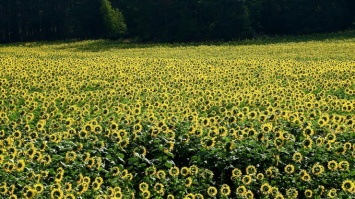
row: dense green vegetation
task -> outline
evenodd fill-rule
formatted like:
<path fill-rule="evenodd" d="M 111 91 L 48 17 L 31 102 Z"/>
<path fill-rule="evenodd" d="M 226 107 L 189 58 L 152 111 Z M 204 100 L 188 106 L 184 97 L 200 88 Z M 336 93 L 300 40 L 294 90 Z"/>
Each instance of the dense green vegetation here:
<path fill-rule="evenodd" d="M 326 32 L 331 32 L 354 27 L 355 5 L 353 0 L 241 0 L 237 1 L 229 0 L 142 0 L 92 0 L 88 1 L 82 0 L 58 0 L 49 2 L 41 0 L 1 0 L 0 5 L 0 42 L 36 41 L 41 40 L 87 39 L 110 38 L 127 38 L 139 41 L 158 41 L 179 42 L 227 40 L 250 38 L 266 35 L 302 34 Z"/>

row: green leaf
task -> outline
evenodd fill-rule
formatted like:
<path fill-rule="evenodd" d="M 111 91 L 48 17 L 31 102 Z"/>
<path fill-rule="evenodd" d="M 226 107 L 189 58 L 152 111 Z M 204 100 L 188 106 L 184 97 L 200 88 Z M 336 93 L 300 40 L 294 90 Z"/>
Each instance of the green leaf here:
<path fill-rule="evenodd" d="M 124 159 L 125 156 L 123 155 L 125 154 L 119 153 L 118 152 L 118 157 L 122 159 Z"/>
<path fill-rule="evenodd" d="M 168 162 L 166 162 L 165 165 L 166 167 L 170 168 L 174 165 L 172 163 Z"/>
<path fill-rule="evenodd" d="M 130 164 L 136 164 L 134 163 L 138 162 L 138 158 L 134 157 L 130 158 L 128 160 L 129 165 Z"/>

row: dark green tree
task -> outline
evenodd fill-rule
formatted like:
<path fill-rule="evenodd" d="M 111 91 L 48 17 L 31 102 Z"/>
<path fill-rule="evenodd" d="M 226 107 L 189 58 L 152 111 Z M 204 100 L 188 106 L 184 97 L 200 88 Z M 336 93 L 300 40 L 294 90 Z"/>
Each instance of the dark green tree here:
<path fill-rule="evenodd" d="M 105 29 L 104 33 L 104 37 L 112 39 L 116 39 L 123 35 L 126 31 L 127 28 L 122 14 L 117 8 L 113 8 L 109 0 L 101 0 L 101 3 L 100 12 L 102 16 Z"/>

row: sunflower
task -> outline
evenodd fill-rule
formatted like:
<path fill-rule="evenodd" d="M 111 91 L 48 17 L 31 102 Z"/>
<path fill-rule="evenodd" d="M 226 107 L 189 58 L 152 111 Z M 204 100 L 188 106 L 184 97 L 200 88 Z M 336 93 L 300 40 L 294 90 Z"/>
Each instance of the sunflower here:
<path fill-rule="evenodd" d="M 275 141 L 273 141 L 275 146 L 278 148 L 276 149 L 278 149 L 284 145 L 285 141 L 283 137 L 281 138 L 277 138 L 273 140 Z"/>
<path fill-rule="evenodd" d="M 210 186 L 209 188 L 208 186 L 207 193 L 210 197 L 215 197 L 216 196 L 218 191 L 214 186 Z"/>
<path fill-rule="evenodd" d="M 175 199 L 174 195 L 170 194 L 168 194 L 167 197 L 167 199 Z"/>
<path fill-rule="evenodd" d="M 312 148 L 312 144 L 313 142 L 311 138 L 310 137 L 306 137 L 303 141 L 303 146 L 305 149 L 309 149 Z"/>
<path fill-rule="evenodd" d="M 156 174 L 156 167 L 154 166 L 152 166 L 145 169 L 145 175 L 148 176 L 152 176 Z"/>
<path fill-rule="evenodd" d="M 272 187 L 267 183 L 263 183 L 260 188 L 260 191 L 265 195 L 271 194 Z"/>
<path fill-rule="evenodd" d="M 329 133 L 326 135 L 326 139 L 328 143 L 334 143 L 336 140 L 336 134 L 334 133 Z"/>
<path fill-rule="evenodd" d="M 13 194 L 12 193 L 9 197 L 9 199 L 17 199 L 18 198 L 17 195 Z"/>
<path fill-rule="evenodd" d="M 271 123 L 265 123 L 267 124 L 264 124 L 261 126 L 261 130 L 265 133 L 270 132 L 271 131 L 273 127 Z"/>
<path fill-rule="evenodd" d="M 289 164 L 285 166 L 284 171 L 288 174 L 292 174 L 294 171 L 294 166 L 291 164 Z"/>
<path fill-rule="evenodd" d="M 279 171 L 277 167 L 272 166 L 270 167 L 266 170 L 266 175 L 272 178 L 274 178 L 278 173 L 279 175 Z"/>
<path fill-rule="evenodd" d="M 38 133 L 35 131 L 33 131 L 29 133 L 29 138 L 33 141 L 37 139 L 38 137 Z"/>
<path fill-rule="evenodd" d="M 264 174 L 262 173 L 258 173 L 256 177 L 259 181 L 262 181 L 264 178 Z"/>
<path fill-rule="evenodd" d="M 252 181 L 252 177 L 249 175 L 245 175 L 244 177 L 243 175 L 242 182 L 244 185 L 249 185 Z"/>
<path fill-rule="evenodd" d="M 64 187 L 66 192 L 70 192 L 72 189 L 72 183 L 68 182 L 64 184 L 66 185 Z"/>
<path fill-rule="evenodd" d="M 303 173 L 305 174 L 301 175 L 301 180 L 308 182 L 312 179 L 311 178 L 309 174 L 307 173 Z"/>
<path fill-rule="evenodd" d="M 14 194 L 15 190 L 15 185 L 11 185 L 8 189 L 8 194 L 10 195 Z M 0 192 L 1 192 L 1 191 L 0 190 Z"/>
<path fill-rule="evenodd" d="M 165 134 L 165 138 L 168 140 L 173 141 L 175 138 L 175 132 L 171 130 L 167 130 L 167 132 Z"/>
<path fill-rule="evenodd" d="M 242 171 L 240 169 L 236 168 L 235 167 L 232 171 L 232 175 L 233 177 L 237 177 L 237 178 L 241 176 L 242 175 Z"/>
<path fill-rule="evenodd" d="M 87 191 L 88 185 L 89 184 L 84 183 L 80 183 L 79 185 L 78 183 L 77 189 L 76 189 L 78 194 L 81 195 L 85 192 Z"/>
<path fill-rule="evenodd" d="M 108 187 L 106 193 L 107 191 L 107 195 L 111 197 L 115 194 L 114 188 L 110 187 Z"/>
<path fill-rule="evenodd" d="M 214 174 L 211 170 L 205 169 L 201 174 L 202 178 L 207 179 L 212 179 L 214 175 Z"/>
<path fill-rule="evenodd" d="M 49 141 L 51 142 L 55 142 L 53 143 L 57 142 L 58 138 L 59 137 L 55 134 L 50 134 L 49 137 Z"/>
<path fill-rule="evenodd" d="M 95 165 L 95 158 L 88 158 L 88 160 L 86 162 L 87 165 L 85 165 L 89 168 L 93 168 Z"/>
<path fill-rule="evenodd" d="M 16 166 L 15 163 L 11 162 L 6 162 L 3 166 L 4 170 L 8 173 L 9 173 L 13 172 Z"/>
<path fill-rule="evenodd" d="M 236 193 L 241 196 L 245 196 L 244 195 L 247 191 L 246 187 L 244 186 L 240 186 L 236 188 Z"/>
<path fill-rule="evenodd" d="M 294 153 L 292 158 L 294 162 L 300 163 L 302 161 L 303 157 L 301 153 L 297 152 Z"/>
<path fill-rule="evenodd" d="M 347 192 L 351 193 L 355 189 L 355 185 L 354 182 L 353 182 L 350 180 L 345 180 L 343 181 L 341 186 L 344 191 Z"/>
<path fill-rule="evenodd" d="M 165 180 L 164 179 L 166 178 L 166 174 L 164 170 L 159 170 L 156 174 L 157 179 Z"/>
<path fill-rule="evenodd" d="M 220 192 L 222 196 L 228 196 L 232 193 L 231 192 L 229 185 L 225 184 L 224 183 L 221 187 Z"/>
<path fill-rule="evenodd" d="M 92 183 L 92 186 L 93 190 L 97 191 L 101 188 L 101 184 L 99 182 L 95 181 Z"/>
<path fill-rule="evenodd" d="M 195 195 L 192 193 L 187 194 L 186 197 L 185 195 L 183 199 L 195 199 Z"/>
<path fill-rule="evenodd" d="M 187 167 L 182 167 L 180 171 L 181 175 L 185 177 L 189 175 L 190 173 L 190 169 Z"/>
<path fill-rule="evenodd" d="M 308 127 L 304 129 L 303 130 L 303 136 L 306 137 L 312 137 L 314 134 L 314 130 L 312 128 Z"/>
<path fill-rule="evenodd" d="M 257 170 L 255 166 L 251 165 L 249 165 L 248 167 L 247 165 L 246 172 L 248 175 L 255 175 L 257 172 Z"/>
<path fill-rule="evenodd" d="M 112 170 L 110 170 L 112 175 L 114 176 L 118 176 L 120 173 L 120 169 L 116 166 L 115 166 L 110 169 Z"/>
<path fill-rule="evenodd" d="M 318 163 L 314 164 L 316 165 L 313 165 L 312 169 L 312 173 L 317 176 L 321 175 L 324 171 L 324 167 Z"/>
<path fill-rule="evenodd" d="M 297 198 L 298 194 L 298 193 L 297 189 L 293 188 L 290 188 L 286 190 L 286 193 L 287 197 L 294 199 Z"/>
<path fill-rule="evenodd" d="M 57 183 L 54 184 L 53 183 L 50 187 L 50 190 L 57 189 L 61 189 L 61 184 Z"/>
<path fill-rule="evenodd" d="M 319 195 L 322 195 L 324 193 L 325 187 L 322 185 L 318 185 L 318 189 L 317 190 L 319 191 Z"/>
<path fill-rule="evenodd" d="M 6 136 L 5 131 L 6 130 L 0 130 L 0 138 L 4 138 Z M 1 116 L 0 118 L 1 120 Z"/>
<path fill-rule="evenodd" d="M 271 195 L 275 196 L 279 193 L 281 192 L 279 191 L 278 187 L 274 187 L 276 186 L 272 187 L 271 188 Z"/>
<path fill-rule="evenodd" d="M 275 195 L 274 199 L 284 199 L 284 196 L 280 193 L 279 193 Z"/>
<path fill-rule="evenodd" d="M 94 181 L 100 184 L 104 183 L 103 182 L 103 178 L 99 176 L 94 178 L 96 179 Z"/>
<path fill-rule="evenodd" d="M 345 161 L 340 161 L 338 165 L 339 170 L 342 171 L 348 171 L 349 170 L 349 166 L 350 166 L 348 161 L 344 160 Z"/>
<path fill-rule="evenodd" d="M 185 179 L 185 186 L 189 188 L 192 184 L 193 181 L 191 177 L 189 177 Z"/>
<path fill-rule="evenodd" d="M 333 171 L 337 170 L 338 166 L 338 163 L 334 160 L 330 160 L 332 161 L 329 161 L 327 165 L 329 170 Z"/>
<path fill-rule="evenodd" d="M 121 191 L 116 191 L 114 194 L 113 199 L 122 199 L 123 195 Z"/>
<path fill-rule="evenodd" d="M 254 197 L 254 195 L 252 191 L 251 190 L 247 190 L 245 194 L 244 193 L 245 198 L 249 199 L 253 199 Z"/>
<path fill-rule="evenodd" d="M 337 190 L 334 188 L 333 188 L 329 190 L 327 195 L 329 198 L 333 198 L 337 197 Z"/>
<path fill-rule="evenodd" d="M 43 184 L 39 183 L 38 183 L 34 185 L 34 189 L 35 189 L 38 194 L 39 192 L 39 194 L 43 192 L 44 188 Z"/>
<path fill-rule="evenodd" d="M 17 162 L 16 166 L 16 170 L 19 172 L 22 172 L 24 170 L 25 166 L 25 161 L 22 159 L 21 159 Z"/>
<path fill-rule="evenodd" d="M 81 131 L 80 130 L 78 134 L 80 139 L 86 139 L 88 137 L 89 133 L 87 130 L 83 129 Z"/>
<path fill-rule="evenodd" d="M 26 156 L 27 154 L 32 160 L 36 151 L 36 148 L 34 147 L 33 147 L 29 148 L 29 149 L 25 151 Z"/>
<path fill-rule="evenodd" d="M 61 182 L 63 178 L 64 172 L 58 172 L 57 174 L 56 172 L 55 178 L 55 182 Z"/>
<path fill-rule="evenodd" d="M 142 191 L 148 190 L 149 186 L 146 182 L 141 182 L 139 185 L 139 189 Z"/>
<path fill-rule="evenodd" d="M 324 142 L 325 144 L 325 139 L 322 137 L 318 137 L 316 140 L 316 146 L 320 147 L 323 146 Z"/>
<path fill-rule="evenodd" d="M 22 135 L 21 131 L 17 130 L 13 132 L 13 137 L 16 139 L 21 139 Z M 1 137 L 1 136 L 0 135 L 0 137 Z"/>
<path fill-rule="evenodd" d="M 76 158 L 76 153 L 74 151 L 70 151 L 66 153 L 66 157 L 65 160 L 66 158 L 66 163 L 74 161 Z"/>
<path fill-rule="evenodd" d="M 3 183 L 2 187 L 1 185 L 0 188 L 0 194 L 3 195 L 7 194 L 8 190 L 6 183 L 7 182 Z"/>
<path fill-rule="evenodd" d="M 204 196 L 202 194 L 198 193 L 199 194 L 195 194 L 195 199 L 204 199 Z"/>
<path fill-rule="evenodd" d="M 164 193 L 164 185 L 160 183 L 156 183 L 154 186 L 154 189 L 156 192 L 162 194 L 160 193 Z"/>
<path fill-rule="evenodd" d="M 160 131 L 159 130 L 159 129 L 155 127 L 151 128 L 150 128 L 148 132 L 149 132 L 149 133 L 152 137 L 156 137 L 162 132 Z"/>
<path fill-rule="evenodd" d="M 129 173 L 127 169 L 124 169 L 120 174 L 123 179 L 125 179 L 129 177 Z M 148 173 L 149 176 L 151 176 L 155 175 L 156 171 L 156 170 L 151 169 L 148 171 L 153 173 L 150 174 Z M 155 169 L 155 167 L 150 167 L 153 168 Z"/>
<path fill-rule="evenodd" d="M 59 199 L 63 198 L 63 191 L 60 189 L 53 189 L 51 192 L 51 198 L 53 199 L 58 198 Z"/>
<path fill-rule="evenodd" d="M 84 162 L 88 161 L 90 157 L 90 153 L 89 152 L 85 152 L 81 157 L 81 158 Z"/>
<path fill-rule="evenodd" d="M 34 198 L 37 194 L 36 190 L 30 188 L 26 190 L 24 194 L 24 196 L 26 199 L 30 199 Z"/>
<path fill-rule="evenodd" d="M 144 146 L 140 146 L 135 148 L 134 147 L 133 153 L 135 154 L 136 153 L 143 156 L 147 156 L 146 155 L 147 152 L 145 147 Z"/>
<path fill-rule="evenodd" d="M 64 197 L 64 199 L 75 199 L 76 198 L 74 194 L 70 193 L 68 195 L 67 193 Z"/>
<path fill-rule="evenodd" d="M 191 167 L 190 165 L 189 171 L 190 169 L 190 174 L 193 175 L 197 175 L 199 170 L 199 169 L 196 165 L 192 165 Z"/>
<path fill-rule="evenodd" d="M 193 131 L 193 135 L 197 137 L 198 138 L 199 138 L 203 135 L 203 131 L 201 127 L 199 128 L 198 128 Z"/>
<path fill-rule="evenodd" d="M 353 145 L 349 142 L 345 142 L 347 143 L 344 143 L 343 147 L 347 150 L 351 150 L 352 146 Z"/>
<path fill-rule="evenodd" d="M 216 138 L 206 137 L 202 139 L 201 140 L 201 144 L 204 148 L 209 149 L 213 148 L 216 142 L 215 139 Z"/>
<path fill-rule="evenodd" d="M 324 127 L 323 126 L 327 125 L 327 121 L 321 118 L 320 118 L 317 122 L 320 127 Z"/>
<path fill-rule="evenodd" d="M 325 146 L 326 146 L 327 151 L 331 151 L 333 148 L 332 143 L 328 142 L 327 142 Z"/>
<path fill-rule="evenodd" d="M 175 143 L 176 142 L 170 141 L 168 143 L 169 146 L 168 149 L 169 152 L 173 150 Z"/>
<path fill-rule="evenodd" d="M 173 168 L 172 166 L 169 170 L 169 174 L 174 177 L 177 177 L 178 176 L 180 172 L 179 173 L 179 168 L 175 166 Z"/>
<path fill-rule="evenodd" d="M 150 194 L 151 196 L 150 191 L 146 190 L 145 190 L 141 193 L 143 198 L 146 199 L 150 198 Z"/>

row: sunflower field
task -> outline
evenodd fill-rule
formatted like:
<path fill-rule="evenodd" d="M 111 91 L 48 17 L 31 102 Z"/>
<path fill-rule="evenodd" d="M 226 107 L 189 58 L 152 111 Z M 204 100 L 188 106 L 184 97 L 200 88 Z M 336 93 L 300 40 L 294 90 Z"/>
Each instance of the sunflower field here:
<path fill-rule="evenodd" d="M 40 44 L 31 43 L 0 46 L 0 198 L 44 198 L 63 199 L 86 198 L 108 199 L 123 198 L 192 199 L 215 198 L 355 198 L 355 39 L 243 45 L 159 46 L 132 47 L 106 46 L 100 41 L 87 41 L 70 43 Z"/>

